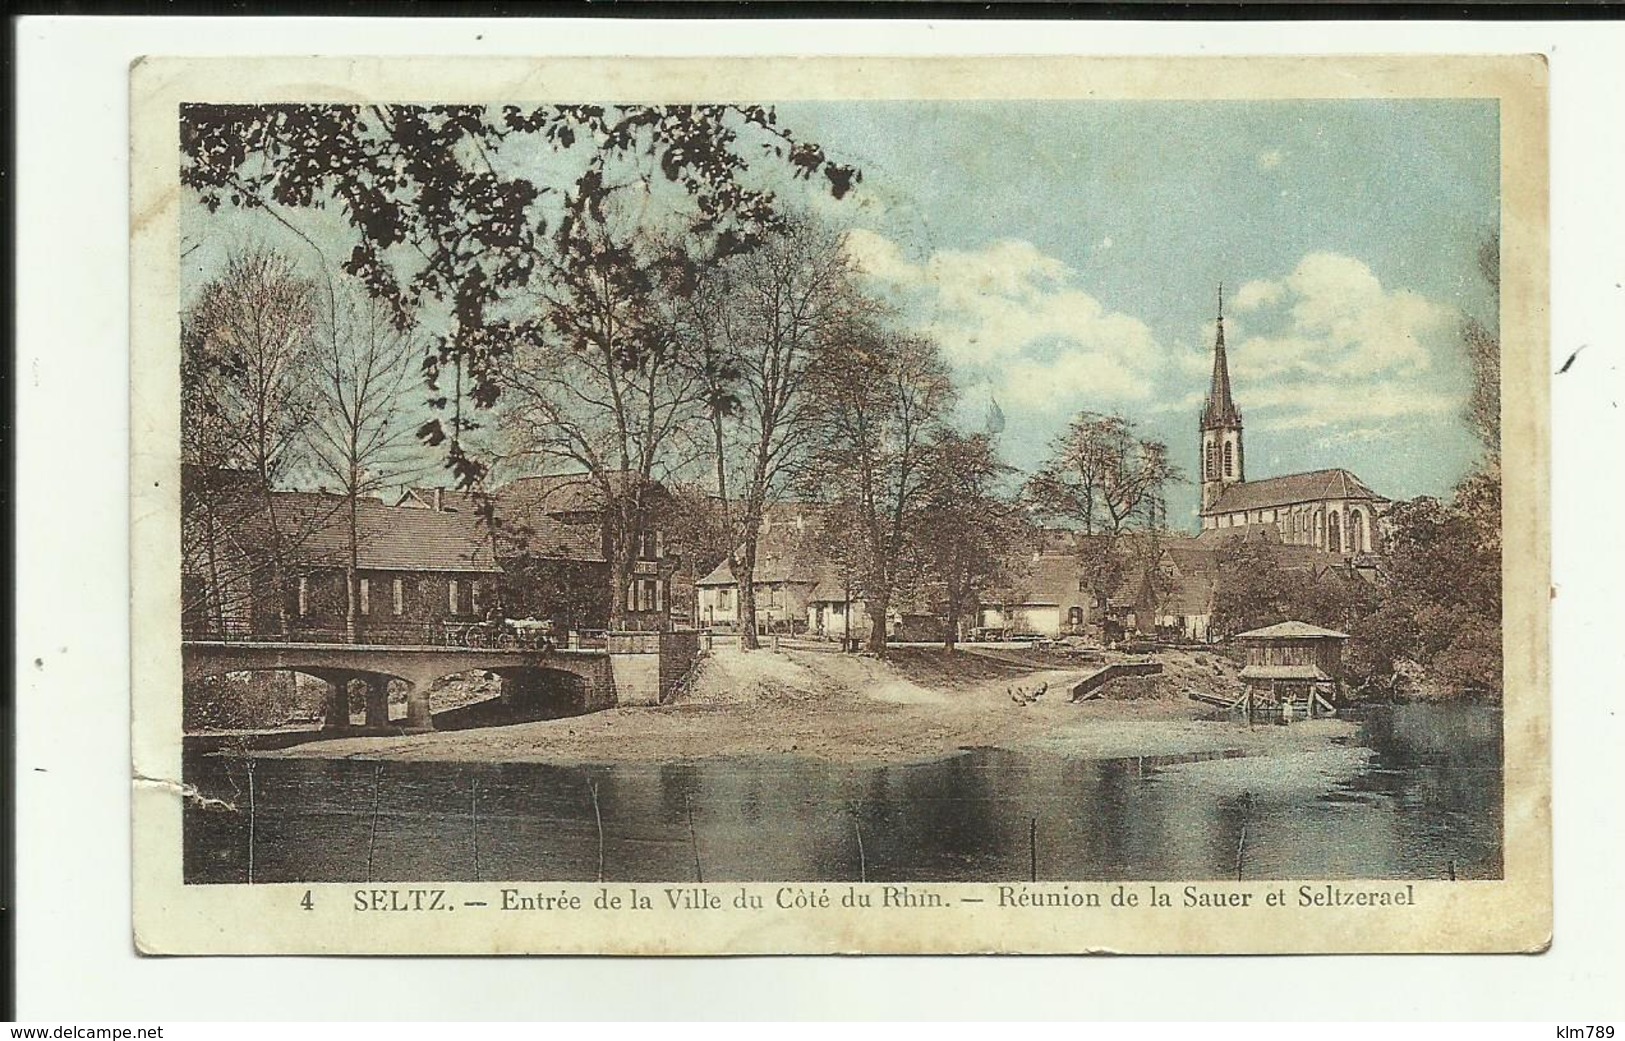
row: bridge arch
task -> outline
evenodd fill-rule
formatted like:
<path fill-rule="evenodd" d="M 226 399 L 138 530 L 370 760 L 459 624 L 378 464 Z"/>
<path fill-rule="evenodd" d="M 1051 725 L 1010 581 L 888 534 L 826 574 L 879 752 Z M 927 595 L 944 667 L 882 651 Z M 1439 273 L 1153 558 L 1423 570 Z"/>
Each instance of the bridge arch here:
<path fill-rule="evenodd" d="M 473 670 L 517 674 L 528 671 L 576 676 L 582 709 L 603 707 L 613 703 L 613 684 L 605 651 L 485 649 L 375 645 L 244 643 L 199 641 L 182 644 L 183 680 L 188 682 L 227 673 L 282 670 L 313 676 L 329 683 L 329 717 L 335 730 L 348 725 L 348 684 L 357 679 L 367 683 L 367 727 L 388 728 L 388 683 L 394 679 L 406 684 L 407 692 L 406 730 L 433 730 L 430 695 L 434 683 L 448 676 Z"/>

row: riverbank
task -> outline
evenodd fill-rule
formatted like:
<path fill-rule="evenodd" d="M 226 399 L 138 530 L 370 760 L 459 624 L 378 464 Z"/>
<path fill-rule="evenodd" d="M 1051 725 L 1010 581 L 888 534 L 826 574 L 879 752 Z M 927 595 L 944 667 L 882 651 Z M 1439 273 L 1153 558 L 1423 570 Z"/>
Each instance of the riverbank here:
<path fill-rule="evenodd" d="M 1179 650 L 1162 655 L 1164 675 L 1116 680 L 1099 700 L 1069 704 L 1070 686 L 1100 666 L 1019 650 L 945 652 L 934 648 L 898 648 L 887 661 L 806 647 L 747 653 L 721 646 L 703 661 L 688 687 L 672 704 L 646 708 L 622 708 L 557 719 L 426 734 L 332 738 L 256 753 L 268 757 L 444 762 L 528 762 L 547 763 L 662 762 L 733 757 L 785 756 L 840 763 L 907 762 L 939 758 L 966 748 L 1032 749 L 1089 759 L 1234 751 L 1247 756 L 1296 754 L 1325 748 L 1354 734 L 1352 723 L 1322 719 L 1281 727 L 1208 719 L 1213 710 L 1187 697 L 1190 689 L 1235 690 L 1235 665 L 1222 657 Z"/>

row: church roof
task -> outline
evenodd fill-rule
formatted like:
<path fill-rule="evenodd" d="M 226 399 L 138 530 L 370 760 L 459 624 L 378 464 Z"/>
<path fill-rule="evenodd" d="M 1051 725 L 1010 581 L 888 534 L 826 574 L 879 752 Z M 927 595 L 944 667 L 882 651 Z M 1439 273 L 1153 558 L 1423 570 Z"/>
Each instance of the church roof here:
<path fill-rule="evenodd" d="M 1231 484 L 1224 488 L 1212 506 L 1202 512 L 1206 514 L 1225 514 L 1330 499 L 1359 499 L 1375 501 L 1388 501 L 1349 471 L 1337 468 Z"/>
<path fill-rule="evenodd" d="M 1222 311 L 1222 290 L 1221 286 L 1219 312 L 1217 320 L 1212 379 L 1202 415 L 1201 429 L 1206 430 L 1221 427 L 1239 427 L 1242 421 L 1240 413 L 1233 400 L 1228 371 Z"/>

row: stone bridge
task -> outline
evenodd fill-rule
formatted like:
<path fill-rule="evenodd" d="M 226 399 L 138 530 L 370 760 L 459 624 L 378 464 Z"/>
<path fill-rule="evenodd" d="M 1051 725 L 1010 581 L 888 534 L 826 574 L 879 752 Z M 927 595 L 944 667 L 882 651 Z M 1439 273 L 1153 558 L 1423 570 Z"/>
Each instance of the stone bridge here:
<path fill-rule="evenodd" d="M 337 730 L 349 727 L 349 683 L 359 680 L 366 684 L 365 711 L 367 728 L 388 728 L 388 681 L 397 679 L 407 685 L 406 730 L 433 730 L 429 690 L 438 679 L 469 670 L 489 671 L 503 678 L 504 686 L 539 676 L 567 674 L 576 678 L 583 692 L 581 709 L 592 710 L 618 704 L 615 671 L 636 670 L 637 662 L 613 662 L 610 650 L 492 648 L 217 641 L 182 641 L 183 681 L 188 683 L 227 673 L 284 670 L 311 676 L 329 684 L 326 727 Z M 648 703 L 647 691 L 627 690 L 626 703 Z M 662 692 L 656 689 L 653 701 L 658 702 Z"/>

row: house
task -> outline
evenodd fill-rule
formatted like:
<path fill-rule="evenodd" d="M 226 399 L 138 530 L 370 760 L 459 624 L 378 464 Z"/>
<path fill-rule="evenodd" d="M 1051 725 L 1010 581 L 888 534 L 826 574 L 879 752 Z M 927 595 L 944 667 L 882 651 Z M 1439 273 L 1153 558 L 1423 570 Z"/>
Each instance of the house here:
<path fill-rule="evenodd" d="M 1210 546 L 1200 545 L 1193 539 L 1172 540 L 1164 546 L 1159 566 L 1161 571 L 1163 595 L 1158 605 L 1156 624 L 1159 629 L 1179 633 L 1185 640 L 1208 642 L 1218 586 L 1218 556 Z"/>
<path fill-rule="evenodd" d="M 1176 632 L 1184 639 L 1208 643 L 1220 637 L 1210 627 L 1222 584 L 1221 563 L 1225 549 L 1241 542 L 1253 543 L 1283 572 L 1301 574 L 1304 582 L 1340 581 L 1352 574 L 1371 581 L 1368 570 L 1353 566 L 1354 561 L 1311 545 L 1284 542 L 1279 526 L 1272 522 L 1253 523 L 1206 529 L 1194 538 L 1169 538 L 1162 544 L 1158 567 L 1157 628 L 1166 632 Z"/>
<path fill-rule="evenodd" d="M 672 624 L 671 584 L 679 561 L 667 552 L 663 525 L 670 498 L 657 481 L 645 489 L 625 588 L 612 590 L 609 541 L 613 527 L 604 513 L 610 500 L 624 502 L 633 489 L 636 476 L 625 472 L 608 474 L 609 497 L 595 475 L 580 472 L 522 477 L 491 491 L 492 510 L 499 534 L 499 550 L 516 600 L 538 617 L 550 617 L 567 628 L 606 628 L 611 614 L 610 596 L 622 597 L 624 625 L 633 629 L 669 629 Z"/>
<path fill-rule="evenodd" d="M 778 503 L 765 509 L 757 537 L 756 563 L 753 571 L 758 629 L 763 632 L 802 632 L 810 628 L 809 599 L 818 583 L 817 552 L 813 543 L 818 519 L 812 508 L 802 503 Z M 739 622 L 738 580 L 725 559 L 696 582 L 697 622 L 703 626 L 730 632 Z"/>
<path fill-rule="evenodd" d="M 861 639 L 869 635 L 871 625 L 867 602 L 854 579 L 833 564 L 823 564 L 814 570 L 815 583 L 807 595 L 807 631 L 811 635 L 830 640 Z M 895 626 L 888 621 L 888 632 Z"/>
<path fill-rule="evenodd" d="M 1013 578 L 1001 588 L 985 591 L 977 611 L 977 627 L 1012 634 L 1057 638 L 1064 635 L 1081 635 L 1089 624 L 1098 621 L 1098 606 L 1088 577 L 1084 572 L 1075 539 L 1086 538 L 1066 532 L 1042 532 L 1038 547 L 1011 560 L 1007 567 Z"/>
<path fill-rule="evenodd" d="M 265 496 L 240 483 L 233 491 L 183 498 L 182 626 L 190 639 L 282 634 L 313 642 L 350 640 L 390 643 L 441 642 L 447 623 L 472 623 L 499 609 L 501 577 L 490 533 L 474 515 L 397 508 L 365 496 L 354 503 L 355 633 L 350 633 L 351 504 L 347 497 L 319 492 L 278 491 Z"/>
<path fill-rule="evenodd" d="M 795 562 L 775 557 L 758 563 L 754 571 L 757 626 L 762 632 L 801 632 L 810 624 L 808 611 L 813 591 L 819 582 L 811 571 L 800 568 Z M 739 623 L 739 584 L 726 560 L 697 582 L 698 620 L 701 626 L 731 632 Z"/>

